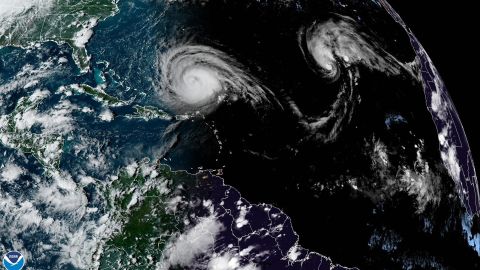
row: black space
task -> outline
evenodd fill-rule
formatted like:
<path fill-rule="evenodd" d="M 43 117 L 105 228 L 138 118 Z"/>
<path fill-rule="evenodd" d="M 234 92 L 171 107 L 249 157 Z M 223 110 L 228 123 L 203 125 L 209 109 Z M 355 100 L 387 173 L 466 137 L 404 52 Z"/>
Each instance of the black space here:
<path fill-rule="evenodd" d="M 196 29 L 196 42 L 218 48 L 238 60 L 245 70 L 274 93 L 279 102 L 254 103 L 250 102 L 225 102 L 204 118 L 182 123 L 178 128 L 176 144 L 170 154 L 174 164 L 190 168 L 222 168 L 222 178 L 237 189 L 251 202 L 273 204 L 289 215 L 296 232 L 300 235 L 299 244 L 308 249 L 319 251 L 341 265 L 358 267 L 371 270 L 398 269 L 480 269 L 480 259 L 465 240 L 461 221 L 463 212 L 459 197 L 451 196 L 456 188 L 442 161 L 438 149 L 438 135 L 431 116 L 426 109 L 422 85 L 404 71 L 395 76 L 359 65 L 344 67 L 336 81 L 326 82 L 318 78 L 318 73 L 307 64 L 298 43 L 304 38 L 298 32 L 302 27 L 332 19 L 337 9 L 328 5 L 331 1 L 303 0 L 305 8 L 298 10 L 261 1 L 252 1 L 250 5 L 220 0 L 206 3 L 188 11 L 197 14 L 187 21 L 185 28 Z M 466 34 L 446 27 L 450 25 L 460 28 L 459 18 L 439 16 L 433 23 L 427 19 L 434 16 L 422 13 L 422 9 L 412 11 L 413 4 L 397 8 L 425 46 L 444 77 L 463 120 L 470 138 L 475 138 L 473 105 L 471 85 L 464 77 L 475 78 L 468 66 L 467 48 L 462 48 Z M 406 32 L 385 13 L 377 13 L 373 1 L 355 1 L 343 12 L 364 18 L 364 24 L 379 36 L 386 51 L 398 52 L 404 56 L 412 51 L 409 40 L 396 38 Z M 418 212 L 418 196 L 402 187 L 401 181 L 389 181 L 400 177 L 406 168 L 421 173 L 416 143 L 420 138 L 426 143 L 420 157 L 433 167 L 431 194 L 440 199 Z M 322 130 L 303 123 L 318 119 L 335 99 L 355 110 L 350 119 L 331 126 L 322 124 Z M 375 148 L 384 145 L 390 160 L 386 166 L 380 165 Z M 406 119 L 391 126 L 386 123 L 386 116 L 399 115 Z M 205 61 L 215 69 L 223 73 L 225 68 Z M 383 245 L 388 242 L 396 247 L 386 251 Z M 345 89 L 346 94 L 338 95 L 335 89 Z M 334 139 L 328 140 L 330 130 L 334 131 Z M 338 112 L 334 118 L 348 119 Z M 191 158 L 177 163 L 185 154 Z M 359 106 L 353 106 L 355 100 L 362 100 Z M 395 41 L 395 48 L 390 46 L 388 40 Z M 298 116 L 296 109 L 306 112 Z M 184 6 L 176 4 L 181 13 Z M 439 14 L 431 8 L 429 14 Z M 297 108 L 289 109 L 292 102 Z M 230 72 L 225 70 L 225 76 L 230 76 Z M 348 184 L 353 179 L 355 186 Z M 352 83 L 351 78 L 359 79 Z"/>
<path fill-rule="evenodd" d="M 478 172 L 480 157 L 480 131 L 477 127 L 478 119 L 477 81 L 478 77 L 476 64 L 479 60 L 479 55 L 475 52 L 478 48 L 477 40 L 478 36 L 479 17 L 473 1 L 462 0 L 453 2 L 449 1 L 427 0 L 390 0 L 388 1 L 400 15 L 422 44 L 438 69 L 450 93 L 464 126 Z"/>

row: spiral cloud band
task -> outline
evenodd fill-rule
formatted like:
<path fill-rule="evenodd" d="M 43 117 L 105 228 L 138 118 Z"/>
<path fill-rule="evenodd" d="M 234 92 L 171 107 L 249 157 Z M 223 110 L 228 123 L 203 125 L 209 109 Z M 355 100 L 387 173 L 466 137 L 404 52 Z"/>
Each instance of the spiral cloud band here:
<path fill-rule="evenodd" d="M 254 106 L 261 103 L 270 103 L 274 99 L 272 93 L 243 70 L 240 67 L 233 59 L 224 53 L 211 47 L 202 45 L 185 45 L 176 47 L 170 49 L 160 57 L 159 68 L 161 73 L 160 84 L 160 93 L 161 99 L 177 113 L 190 113 L 195 112 L 208 113 L 214 110 L 217 106 L 223 102 L 234 101 L 240 99 Z"/>
<path fill-rule="evenodd" d="M 314 72 L 329 81 L 339 83 L 339 91 L 336 99 L 328 109 L 318 116 L 305 116 L 293 101 L 290 102 L 301 122 L 310 130 L 314 137 L 325 142 L 330 142 L 335 140 L 344 127 L 350 123 L 356 107 L 361 101 L 358 85 L 360 77 L 359 67 L 362 66 L 370 70 L 380 72 L 388 76 L 395 76 L 404 73 L 415 77 L 411 67 L 398 61 L 395 57 L 385 51 L 375 42 L 375 38 L 360 30 L 358 25 L 350 18 L 343 16 L 337 15 L 325 22 L 315 22 L 309 26 L 301 28 L 298 34 L 299 46 L 306 61 Z"/>
<path fill-rule="evenodd" d="M 370 69 L 382 72 L 389 75 L 398 75 L 402 70 L 411 73 L 410 68 L 385 51 L 375 42 L 375 38 L 366 33 L 362 32 L 356 24 L 355 21 L 348 17 L 338 15 L 338 18 L 333 18 L 321 23 L 314 23 L 310 26 L 302 29 L 299 33 L 299 40 L 303 54 L 312 66 L 325 77 L 335 80 L 340 76 L 341 67 L 347 67 L 360 64 Z"/>

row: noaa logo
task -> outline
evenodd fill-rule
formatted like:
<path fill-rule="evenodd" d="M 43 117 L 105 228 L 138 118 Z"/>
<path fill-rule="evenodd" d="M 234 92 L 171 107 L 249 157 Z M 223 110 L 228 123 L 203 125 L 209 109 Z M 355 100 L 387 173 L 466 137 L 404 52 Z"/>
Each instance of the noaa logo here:
<path fill-rule="evenodd" d="M 21 253 L 16 251 L 11 251 L 4 255 L 3 260 L 3 266 L 4 266 L 6 270 L 21 270 L 25 264 L 25 259 Z"/>

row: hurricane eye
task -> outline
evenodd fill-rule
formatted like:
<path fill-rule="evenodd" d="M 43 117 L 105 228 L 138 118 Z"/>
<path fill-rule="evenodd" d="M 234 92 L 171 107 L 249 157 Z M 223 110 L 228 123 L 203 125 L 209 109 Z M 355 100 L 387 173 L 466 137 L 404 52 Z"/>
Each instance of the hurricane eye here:
<path fill-rule="evenodd" d="M 161 55 L 159 63 L 160 75 L 159 92 L 162 102 L 177 112 L 182 113 L 189 113 L 194 112 L 209 113 L 218 107 L 219 104 L 225 101 L 234 101 L 240 99 L 253 105 L 263 104 L 271 102 L 273 96 L 270 91 L 245 71 L 240 66 L 235 60 L 221 51 L 208 46 L 200 45 L 184 45 L 169 49 L 168 51 Z"/>
<path fill-rule="evenodd" d="M 222 83 L 219 79 L 218 74 L 214 71 L 207 68 L 197 67 L 188 70 L 182 74 L 182 80 L 177 83 L 179 87 L 175 88 L 180 99 L 186 103 L 191 104 L 202 104 L 210 100 L 213 96 L 222 91 Z"/>
<path fill-rule="evenodd" d="M 374 71 L 378 71 L 388 75 L 397 75 L 402 72 L 406 72 L 411 73 L 410 68 L 401 63 L 393 56 L 387 52 L 380 46 L 375 37 L 361 30 L 361 28 L 353 19 L 343 16 L 337 15 L 332 18 L 323 22 L 315 22 L 308 26 L 302 28 L 298 33 L 299 46 L 307 62 L 312 69 L 323 77 L 330 80 L 337 80 L 342 74 L 342 70 L 362 66 Z"/>
<path fill-rule="evenodd" d="M 325 28 L 325 24 L 315 22 L 310 26 L 300 29 L 298 37 L 301 50 L 307 63 L 313 71 L 317 73 L 324 78 L 330 80 L 334 81 L 338 79 L 341 73 L 341 69 L 335 49 L 335 44 L 332 43 L 331 37 L 331 33 Z"/>

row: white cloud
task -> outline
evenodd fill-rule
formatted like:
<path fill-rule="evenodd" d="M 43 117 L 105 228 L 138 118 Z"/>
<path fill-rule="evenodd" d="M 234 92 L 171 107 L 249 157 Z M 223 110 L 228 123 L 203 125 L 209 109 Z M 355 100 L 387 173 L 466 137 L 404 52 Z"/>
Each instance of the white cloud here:
<path fill-rule="evenodd" d="M 127 166 L 126 167 L 125 169 L 129 177 L 131 177 L 136 173 L 138 166 L 139 166 L 137 162 L 133 162 L 131 163 Z"/>
<path fill-rule="evenodd" d="M 107 108 L 105 109 L 101 112 L 99 116 L 102 121 L 105 121 L 109 122 L 113 120 L 114 119 L 114 115 L 112 111 L 109 109 Z"/>
<path fill-rule="evenodd" d="M 240 263 L 239 258 L 229 253 L 225 253 L 219 256 L 215 256 L 209 261 L 208 266 L 208 270 L 260 270 L 260 267 L 253 263 L 250 263 L 242 266 Z"/>
<path fill-rule="evenodd" d="M 42 8 L 48 7 L 51 1 L 47 0 L 1 0 L 0 3 L 0 19 L 6 19 L 7 17 L 14 16 L 29 10 L 30 9 L 40 7 L 44 7 Z"/>
<path fill-rule="evenodd" d="M 86 23 L 81 30 L 76 33 L 75 34 L 73 39 L 74 43 L 75 46 L 79 48 L 84 48 L 93 34 L 93 32 L 92 28 L 94 28 L 95 27 L 97 23 L 97 19 L 92 18 L 87 22 Z"/>
<path fill-rule="evenodd" d="M 52 5 L 53 0 L 0 0 L 0 35 L 5 34 L 6 30 L 16 25 L 24 24 L 29 22 L 38 15 L 46 14 L 50 9 Z"/>
<path fill-rule="evenodd" d="M 85 213 L 86 209 L 87 199 L 82 191 L 78 189 L 70 174 L 66 172 L 53 172 L 52 174 L 54 182 L 49 185 L 41 185 L 36 196 L 36 202 L 44 204 L 53 212 L 66 212 L 72 218 L 80 219 Z"/>
<path fill-rule="evenodd" d="M 46 135 L 55 133 L 56 134 L 64 134 L 73 130 L 73 119 L 71 115 L 72 111 L 77 107 L 67 100 L 62 100 L 47 112 L 40 112 L 33 108 L 29 108 L 22 112 L 15 115 L 15 125 L 18 130 L 27 130 L 38 124 L 42 127 L 42 134 Z M 29 101 L 36 102 L 48 96 L 48 92 L 44 90 L 39 90 L 30 95 Z"/>
<path fill-rule="evenodd" d="M 11 162 L 10 162 L 2 169 L 0 177 L 1 175 L 0 181 L 9 182 L 9 183 L 13 182 L 18 179 L 21 175 L 25 173 L 25 170 L 17 165 Z"/>
<path fill-rule="evenodd" d="M 223 230 L 223 225 L 218 221 L 214 215 L 200 219 L 198 223 L 194 227 L 177 237 L 173 243 L 168 246 L 165 252 L 165 258 L 164 265 L 159 269 L 168 269 L 168 266 L 190 266 L 194 261 L 196 257 L 208 251 L 214 244 L 216 235 Z"/>
<path fill-rule="evenodd" d="M 80 181 L 83 185 L 87 185 L 93 183 L 97 182 L 96 181 L 93 177 L 84 175 L 82 175 L 78 177 Z"/>
<path fill-rule="evenodd" d="M 364 33 L 360 33 L 355 25 L 354 21 L 347 17 L 343 17 L 339 20 L 330 20 L 323 23 L 314 25 L 306 29 L 305 36 L 308 52 L 314 59 L 320 68 L 322 68 L 327 76 L 334 78 L 339 75 L 339 63 L 336 61 L 343 61 L 343 65 L 350 65 L 354 63 L 361 63 L 373 70 L 378 70 L 390 74 L 398 74 L 402 70 L 411 72 L 410 67 L 401 63 L 391 55 L 381 49 L 379 45 L 375 43 L 373 38 Z"/>
<path fill-rule="evenodd" d="M 22 68 L 11 80 L 0 85 L 0 102 L 3 102 L 9 98 L 11 91 L 18 90 L 28 88 L 32 88 L 36 86 L 41 80 L 45 78 L 50 77 L 57 71 L 54 59 L 51 58 L 46 61 L 42 62 L 37 66 L 35 66 L 28 64 L 22 67 Z M 45 96 L 36 96 L 38 95 L 49 94 L 48 91 L 42 90 L 37 89 L 29 100 L 32 101 L 32 99 L 43 99 Z M 1 27 L 1 21 L 0 23 L 0 29 Z"/>
<path fill-rule="evenodd" d="M 422 153 L 424 153 L 424 141 L 420 139 L 414 145 L 416 152 L 416 157 L 415 161 L 395 165 L 390 162 L 391 149 L 381 141 L 374 139 L 371 146 L 372 148 L 372 168 L 380 181 L 369 181 L 354 179 L 350 179 L 348 182 L 354 189 L 364 193 L 375 201 L 382 201 L 387 198 L 391 198 L 395 193 L 402 192 L 410 195 L 417 200 L 417 213 L 423 212 L 428 204 L 436 205 L 441 201 L 440 187 L 439 182 L 441 181 L 440 176 L 436 174 L 436 171 L 430 169 L 430 164 L 423 158 Z"/>
<path fill-rule="evenodd" d="M 456 147 L 451 146 L 442 151 L 441 153 L 441 157 L 444 162 L 444 164 L 450 174 L 455 181 L 459 182 L 460 180 L 460 176 L 461 170 L 457 156 L 457 152 L 455 148 Z"/>
<path fill-rule="evenodd" d="M 88 201 L 82 189 L 78 188 L 68 173 L 62 172 L 56 172 L 41 181 L 40 187 L 29 191 L 32 195 L 27 197 L 21 194 L 11 195 L 7 193 L 0 193 L 0 211 L 4 222 L 0 222 L 0 237 L 11 241 L 13 248 L 24 251 L 26 246 L 21 239 L 28 239 L 31 234 L 42 233 L 39 250 L 29 250 L 29 256 L 34 257 L 38 260 L 49 259 L 42 256 L 44 251 L 54 247 L 58 250 L 59 258 L 54 263 L 60 267 L 70 264 L 79 269 L 85 269 L 90 267 L 92 263 L 92 258 L 106 236 L 111 234 L 116 225 L 108 215 L 99 217 L 94 214 L 90 215 L 91 211 L 87 207 Z"/>
<path fill-rule="evenodd" d="M 247 206 L 241 206 L 239 207 L 240 211 L 239 215 L 235 221 L 236 225 L 237 228 L 241 228 L 249 223 L 249 222 L 245 217 L 248 212 Z"/>
<path fill-rule="evenodd" d="M 298 245 L 295 245 L 291 248 L 290 248 L 287 255 L 289 260 L 294 261 L 298 260 L 297 259 L 301 254 L 298 249 Z"/>

